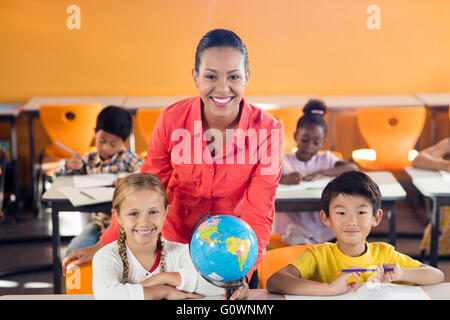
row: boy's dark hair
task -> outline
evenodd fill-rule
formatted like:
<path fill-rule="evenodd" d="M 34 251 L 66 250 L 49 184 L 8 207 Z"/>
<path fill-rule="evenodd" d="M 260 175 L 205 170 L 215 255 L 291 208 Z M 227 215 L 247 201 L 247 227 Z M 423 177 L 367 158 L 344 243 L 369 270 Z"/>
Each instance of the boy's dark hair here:
<path fill-rule="evenodd" d="M 297 130 L 302 127 L 308 125 L 317 125 L 322 127 L 326 137 L 328 127 L 324 117 L 327 111 L 327 107 L 323 101 L 316 99 L 310 99 L 304 107 L 303 110 L 304 115 L 298 120 L 297 125 Z"/>
<path fill-rule="evenodd" d="M 201 60 L 201 56 L 204 50 L 214 47 L 231 47 L 236 49 L 240 51 L 244 58 L 245 71 L 248 71 L 248 66 L 249 66 L 247 49 L 245 45 L 237 34 L 232 31 L 224 29 L 215 29 L 208 32 L 203 36 L 198 45 L 196 49 L 195 60 L 195 69 L 198 73 Z"/>
<path fill-rule="evenodd" d="M 124 141 L 130 136 L 132 128 L 132 119 L 130 113 L 124 109 L 120 107 L 110 105 L 106 107 L 98 114 L 97 119 L 95 131 L 102 130 L 108 133 L 113 134 L 119 137 Z"/>
<path fill-rule="evenodd" d="M 329 216 L 329 207 L 332 200 L 340 194 L 361 196 L 365 198 L 371 203 L 373 210 L 373 215 L 376 215 L 377 211 L 380 209 L 382 196 L 378 186 L 369 176 L 364 173 L 357 171 L 351 171 L 343 173 L 328 183 L 322 193 L 321 200 L 322 209 L 328 218 Z"/>

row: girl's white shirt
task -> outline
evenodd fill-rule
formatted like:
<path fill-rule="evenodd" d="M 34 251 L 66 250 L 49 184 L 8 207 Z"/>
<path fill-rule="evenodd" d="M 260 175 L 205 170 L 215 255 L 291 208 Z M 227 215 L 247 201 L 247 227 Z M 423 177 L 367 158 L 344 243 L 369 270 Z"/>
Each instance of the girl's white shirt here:
<path fill-rule="evenodd" d="M 152 272 L 144 268 L 127 246 L 127 252 L 129 264 L 129 268 L 128 283 L 122 283 L 123 273 L 123 263 L 119 253 L 117 241 L 108 244 L 96 252 L 92 261 L 93 271 L 93 277 L 92 286 L 94 295 L 96 299 L 136 300 L 144 300 L 144 288 L 138 283 L 154 275 L 160 273 L 161 269 L 161 264 Z M 188 245 L 180 243 L 168 241 L 163 239 L 164 243 L 165 261 L 165 272 L 179 272 L 182 280 L 180 285 L 177 289 L 188 292 L 194 292 L 205 296 L 222 295 L 225 290 L 207 282 L 196 270 L 190 257 Z"/>

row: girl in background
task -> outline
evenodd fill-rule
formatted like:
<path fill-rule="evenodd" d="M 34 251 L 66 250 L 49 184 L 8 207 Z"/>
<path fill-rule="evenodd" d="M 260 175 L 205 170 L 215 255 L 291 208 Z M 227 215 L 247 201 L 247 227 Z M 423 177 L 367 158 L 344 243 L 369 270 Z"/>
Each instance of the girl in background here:
<path fill-rule="evenodd" d="M 327 110 L 326 104 L 319 100 L 310 100 L 303 108 L 303 116 L 298 121 L 296 130 L 294 134 L 294 138 L 297 143 L 297 151 L 293 153 L 284 154 L 283 158 L 286 165 L 282 167 L 282 175 L 280 179 L 280 184 L 286 184 L 290 185 L 297 184 L 307 181 L 317 180 L 325 176 L 337 176 L 344 172 L 358 169 L 356 165 L 346 162 L 341 161 L 333 154 L 330 151 L 320 152 L 325 142 L 328 128 L 324 116 Z M 324 226 L 321 220 L 318 212 L 276 212 L 272 232 L 276 234 L 280 234 L 283 241 L 290 245 L 295 245 L 309 243 L 320 243 L 333 239 L 334 235 L 331 228 Z"/>

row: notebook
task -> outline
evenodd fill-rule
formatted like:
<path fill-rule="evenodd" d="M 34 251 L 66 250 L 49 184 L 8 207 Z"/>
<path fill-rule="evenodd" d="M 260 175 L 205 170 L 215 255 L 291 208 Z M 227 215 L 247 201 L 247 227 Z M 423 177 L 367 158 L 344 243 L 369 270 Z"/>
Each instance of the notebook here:
<path fill-rule="evenodd" d="M 116 174 L 112 173 L 104 173 L 102 174 L 77 175 L 73 175 L 73 180 L 75 188 L 85 188 L 105 186 L 112 186 L 113 182 L 118 178 L 123 178 L 131 173 L 120 173 Z"/>
<path fill-rule="evenodd" d="M 355 291 L 351 291 L 341 295 L 333 296 L 313 296 L 291 295 L 285 295 L 286 300 L 431 300 L 431 299 L 422 286 L 415 286 L 403 285 L 388 283 L 377 283 L 365 282 L 358 286 L 358 287 Z"/>
<path fill-rule="evenodd" d="M 58 187 L 57 190 L 63 194 L 64 194 L 74 207 L 96 204 L 100 203 L 111 202 L 113 198 L 113 194 L 115 189 L 114 187 L 101 187 L 87 188 L 65 187 Z"/>

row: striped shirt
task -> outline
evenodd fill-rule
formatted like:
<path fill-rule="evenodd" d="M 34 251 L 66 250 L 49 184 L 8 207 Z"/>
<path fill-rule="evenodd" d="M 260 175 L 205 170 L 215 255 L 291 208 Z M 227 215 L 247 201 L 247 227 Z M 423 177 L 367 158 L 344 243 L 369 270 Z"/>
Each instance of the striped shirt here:
<path fill-rule="evenodd" d="M 134 153 L 124 148 L 120 149 L 114 156 L 108 159 L 104 160 L 101 159 L 97 151 L 86 153 L 82 158 L 85 165 L 81 170 L 76 170 L 66 169 L 66 164 L 67 160 L 61 160 L 58 165 L 56 175 L 86 174 L 112 173 L 125 172 L 138 172 L 142 164 L 142 160 Z"/>

